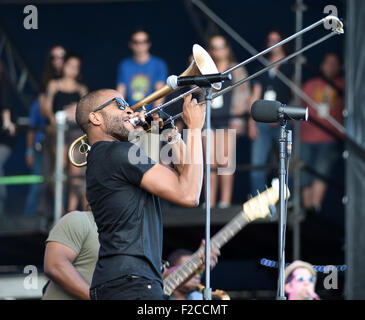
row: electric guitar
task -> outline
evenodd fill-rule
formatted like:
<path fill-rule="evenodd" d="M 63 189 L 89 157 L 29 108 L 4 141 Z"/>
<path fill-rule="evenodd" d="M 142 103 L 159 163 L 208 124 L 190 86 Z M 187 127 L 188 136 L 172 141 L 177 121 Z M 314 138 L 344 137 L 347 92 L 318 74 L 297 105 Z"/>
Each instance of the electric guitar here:
<path fill-rule="evenodd" d="M 243 211 L 237 215 L 218 232 L 211 238 L 211 247 L 220 249 L 224 245 L 249 223 L 257 219 L 262 219 L 267 217 L 275 208 L 274 205 L 279 201 L 279 184 L 277 179 L 273 183 L 271 188 L 268 189 L 262 193 L 249 200 L 243 204 Z M 167 295 L 171 295 L 174 291 L 177 288 L 191 276 L 202 264 L 200 256 L 205 251 L 205 247 L 201 247 L 183 264 L 178 268 L 169 274 L 164 280 L 164 293 Z M 285 197 L 289 199 L 290 195 L 288 188 Z"/>

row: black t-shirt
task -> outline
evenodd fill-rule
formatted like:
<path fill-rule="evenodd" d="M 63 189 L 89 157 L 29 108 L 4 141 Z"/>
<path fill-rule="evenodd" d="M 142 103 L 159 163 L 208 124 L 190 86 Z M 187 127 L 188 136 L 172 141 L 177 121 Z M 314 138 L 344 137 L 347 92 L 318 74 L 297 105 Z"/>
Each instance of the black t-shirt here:
<path fill-rule="evenodd" d="M 252 80 L 252 84 L 260 84 L 262 87 L 262 97 L 259 99 L 265 99 L 270 100 L 272 99 L 280 102 L 284 104 L 288 104 L 291 98 L 291 89 L 278 78 L 277 74 L 274 73 L 272 69 L 266 72 L 265 72 L 256 78 Z M 280 65 L 279 70 L 281 72 L 290 79 L 292 78 L 294 71 L 294 66 L 287 62 Z M 264 95 L 267 94 L 267 96 Z"/>
<path fill-rule="evenodd" d="M 211 124 L 214 129 L 225 129 L 229 127 L 229 124 L 232 107 L 232 91 L 231 91 L 213 100 L 211 107 Z M 232 85 L 232 80 L 227 80 L 223 82 L 221 90 L 225 89 Z"/>
<path fill-rule="evenodd" d="M 162 240 L 162 217 L 159 199 L 141 188 L 140 184 L 144 173 L 154 166 L 154 162 L 139 148 L 132 143 L 119 141 L 109 142 L 102 141 L 96 143 L 92 146 L 88 156 L 86 176 L 87 188 L 87 196 L 98 227 L 100 247 L 98 261 L 93 275 L 92 288 L 111 280 L 129 274 L 140 276 L 153 280 L 158 280 L 163 285 L 161 274 Z M 140 163 L 135 164 L 137 158 L 141 159 Z"/>

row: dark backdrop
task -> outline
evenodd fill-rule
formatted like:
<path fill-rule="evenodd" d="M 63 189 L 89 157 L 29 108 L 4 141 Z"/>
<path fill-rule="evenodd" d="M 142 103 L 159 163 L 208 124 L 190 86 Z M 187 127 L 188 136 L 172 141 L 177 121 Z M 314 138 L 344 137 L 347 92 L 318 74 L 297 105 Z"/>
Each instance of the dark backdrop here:
<path fill-rule="evenodd" d="M 175 74 L 183 71 L 186 67 L 186 62 L 194 43 L 204 44 L 197 34 L 183 1 L 128 1 L 121 3 L 97 4 L 37 4 L 39 18 L 38 23 L 38 30 L 26 30 L 23 26 L 23 20 L 26 15 L 23 12 L 24 5 L 1 5 L 0 20 L 14 41 L 36 75 L 40 76 L 47 49 L 53 45 L 59 43 L 83 56 L 83 73 L 86 84 L 92 89 L 115 86 L 116 70 L 118 62 L 129 54 L 127 43 L 130 32 L 137 26 L 143 26 L 150 30 L 152 38 L 152 52 L 166 60 L 171 73 Z M 263 47 L 263 42 L 268 31 L 275 27 L 290 36 L 295 30 L 295 16 L 292 8 L 295 0 L 283 0 L 279 2 L 247 0 L 243 1 L 225 1 L 213 0 L 207 2 L 208 6 L 250 43 L 260 51 Z M 324 53 L 328 51 L 334 51 L 342 55 L 342 41 L 337 38 L 310 50 L 306 55 L 310 64 L 317 67 Z M 324 17 L 323 9 L 329 2 L 309 0 L 304 2 L 309 8 L 304 14 L 304 27 Z M 233 47 L 238 60 L 241 61 L 250 55 L 232 40 Z M 209 21 L 198 8 L 193 6 L 198 18 L 204 29 Z M 305 36 L 304 41 L 310 41 L 317 37 L 321 28 Z M 342 1 L 337 0 L 330 2 L 338 7 L 340 15 L 344 13 Z"/>

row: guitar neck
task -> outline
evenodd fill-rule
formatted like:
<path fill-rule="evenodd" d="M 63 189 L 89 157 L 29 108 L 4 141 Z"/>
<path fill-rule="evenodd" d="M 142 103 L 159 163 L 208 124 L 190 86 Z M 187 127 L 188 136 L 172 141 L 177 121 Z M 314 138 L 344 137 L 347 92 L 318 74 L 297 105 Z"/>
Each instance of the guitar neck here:
<path fill-rule="evenodd" d="M 247 217 L 244 213 L 245 212 L 241 212 L 237 215 L 219 231 L 219 232 L 215 234 L 211 240 L 211 247 L 214 248 L 220 248 L 233 238 L 233 237 L 249 223 L 249 219 Z"/>
<path fill-rule="evenodd" d="M 177 269 L 171 273 L 168 277 L 164 279 L 164 291 L 166 295 L 171 295 L 175 289 L 179 286 L 187 279 L 200 267 L 202 263 L 200 258 L 200 254 L 206 249 L 200 247 L 188 260 Z M 211 248 L 216 248 L 220 249 L 224 245 L 249 223 L 249 219 L 247 217 L 244 213 L 245 212 L 241 212 L 236 216 L 217 233 L 212 237 L 211 242 Z"/>

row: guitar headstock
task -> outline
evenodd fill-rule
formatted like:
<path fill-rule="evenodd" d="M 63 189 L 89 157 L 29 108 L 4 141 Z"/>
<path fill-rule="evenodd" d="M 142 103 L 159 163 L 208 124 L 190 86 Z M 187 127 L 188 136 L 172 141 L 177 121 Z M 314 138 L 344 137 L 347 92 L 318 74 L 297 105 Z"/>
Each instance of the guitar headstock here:
<path fill-rule="evenodd" d="M 272 183 L 272 187 L 254 197 L 243 204 L 243 211 L 244 213 L 250 221 L 261 218 L 265 218 L 269 215 L 270 211 L 270 206 L 274 206 L 279 200 L 279 182 L 276 178 Z M 286 187 L 285 199 L 290 197 L 290 190 Z"/>

